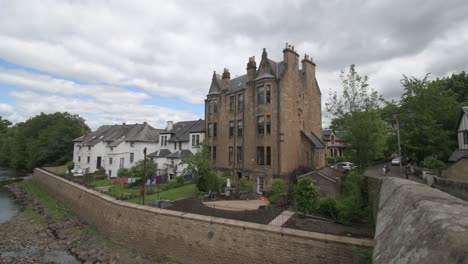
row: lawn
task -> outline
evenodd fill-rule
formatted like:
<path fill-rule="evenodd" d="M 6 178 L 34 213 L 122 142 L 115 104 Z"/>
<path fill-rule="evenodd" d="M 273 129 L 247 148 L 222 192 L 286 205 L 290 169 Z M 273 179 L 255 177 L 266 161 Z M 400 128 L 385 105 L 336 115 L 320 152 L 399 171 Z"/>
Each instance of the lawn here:
<path fill-rule="evenodd" d="M 174 200 L 187 198 L 192 197 L 197 193 L 196 185 L 194 184 L 190 184 L 178 188 L 170 189 L 165 191 L 161 191 L 159 195 L 159 199 L 164 200 L 169 200 L 173 201 Z M 158 200 L 157 187 L 155 190 L 156 194 L 147 195 L 146 197 L 145 204 L 149 204 L 149 202 L 153 201 Z M 140 203 L 140 198 L 135 198 L 128 200 L 129 202 L 136 203 Z"/>
<path fill-rule="evenodd" d="M 98 180 L 93 181 L 90 185 L 94 187 L 99 187 L 111 185 L 111 183 L 110 179 L 106 179 L 108 178 L 104 179 Z"/>

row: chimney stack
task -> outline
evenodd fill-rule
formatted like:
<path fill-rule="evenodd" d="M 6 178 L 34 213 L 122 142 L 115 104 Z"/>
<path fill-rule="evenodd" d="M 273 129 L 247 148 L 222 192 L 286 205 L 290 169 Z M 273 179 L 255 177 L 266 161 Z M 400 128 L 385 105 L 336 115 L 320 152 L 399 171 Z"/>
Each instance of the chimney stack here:
<path fill-rule="evenodd" d="M 228 89 L 230 78 L 230 73 L 228 69 L 226 68 L 224 68 L 224 71 L 222 75 L 222 88 L 221 88 L 222 90 L 227 89 Z"/>
<path fill-rule="evenodd" d="M 291 66 L 292 67 L 297 70 L 299 69 L 298 60 L 299 54 L 295 51 L 294 46 L 290 45 L 291 44 L 286 43 L 286 46 L 284 50 L 283 51 L 283 61 L 286 62 L 289 70 Z"/>
<path fill-rule="evenodd" d="M 256 67 L 255 56 L 251 57 L 249 57 L 249 60 L 247 64 L 247 81 L 251 81 L 255 79 L 256 71 Z"/>
<path fill-rule="evenodd" d="M 173 121 L 167 121 L 166 131 L 167 130 L 168 131 L 172 130 L 173 126 Z"/>
<path fill-rule="evenodd" d="M 305 72 L 306 76 L 306 77 L 310 76 L 310 78 L 315 79 L 315 75 L 316 65 L 313 61 L 312 56 L 311 58 L 308 54 L 304 54 L 304 59 L 300 62 L 302 62 L 302 71 Z"/>

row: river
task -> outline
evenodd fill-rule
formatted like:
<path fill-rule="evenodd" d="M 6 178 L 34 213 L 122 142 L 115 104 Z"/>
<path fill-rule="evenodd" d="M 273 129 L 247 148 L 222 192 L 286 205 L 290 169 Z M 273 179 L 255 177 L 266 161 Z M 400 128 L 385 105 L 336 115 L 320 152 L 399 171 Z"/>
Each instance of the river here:
<path fill-rule="evenodd" d="M 14 194 L 10 191 L 6 187 L 0 186 L 0 224 L 4 223 L 8 221 L 17 214 L 20 208 L 18 203 L 16 202 Z M 23 177 L 27 175 L 24 173 L 18 172 L 12 169 L 4 167 L 0 167 L 0 178 L 10 178 Z"/>

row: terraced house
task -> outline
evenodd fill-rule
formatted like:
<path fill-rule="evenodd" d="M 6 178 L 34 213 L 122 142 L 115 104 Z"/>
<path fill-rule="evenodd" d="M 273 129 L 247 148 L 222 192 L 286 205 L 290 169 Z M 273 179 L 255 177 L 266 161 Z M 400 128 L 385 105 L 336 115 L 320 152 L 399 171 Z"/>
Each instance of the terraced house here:
<path fill-rule="evenodd" d="M 221 76 L 214 72 L 205 103 L 206 134 L 214 169 L 219 173 L 230 172 L 235 183 L 242 177 L 248 177 L 259 193 L 269 191 L 273 177 L 287 177 L 295 169 L 301 166 L 317 168 L 325 166 L 325 146 L 322 141 L 321 116 L 321 93 L 315 74 L 316 65 L 309 56 L 305 55 L 300 68 L 299 55 L 290 44 L 283 51 L 283 61 L 277 62 L 270 59 L 264 48 L 258 68 L 254 57 L 249 58 L 245 75 L 231 79 L 229 71 L 225 68 Z"/>
<path fill-rule="evenodd" d="M 130 168 L 137 162 L 144 159 L 143 149 L 147 148 L 148 158 L 154 160 L 158 167 L 158 175 L 166 175 L 169 179 L 177 176 L 181 176 L 184 168 L 180 163 L 180 157 L 192 154 L 196 150 L 196 146 L 204 140 L 204 120 L 199 120 L 179 122 L 175 124 L 171 121 L 168 122 L 168 126 L 164 129 L 156 129 L 146 123 L 140 124 L 107 125 L 99 127 L 97 130 L 74 140 L 74 158 L 75 168 L 83 170 L 83 172 L 94 172 L 100 168 L 104 168 L 109 177 L 116 177 L 119 169 L 124 168 Z"/>

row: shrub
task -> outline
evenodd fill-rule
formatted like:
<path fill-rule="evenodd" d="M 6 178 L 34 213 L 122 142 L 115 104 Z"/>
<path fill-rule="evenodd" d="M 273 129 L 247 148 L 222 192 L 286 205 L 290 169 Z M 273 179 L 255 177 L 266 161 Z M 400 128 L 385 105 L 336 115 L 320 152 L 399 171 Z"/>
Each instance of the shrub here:
<path fill-rule="evenodd" d="M 337 204 L 338 213 L 337 217 L 338 221 L 345 223 L 353 223 L 364 222 L 369 220 L 370 214 L 370 209 L 368 199 L 367 184 L 365 179 L 361 175 L 356 172 L 352 172 L 344 178 L 342 185 L 342 192 Z"/>
<path fill-rule="evenodd" d="M 106 172 L 104 168 L 103 167 L 99 167 L 97 171 L 96 170 L 95 175 L 105 175 Z"/>
<path fill-rule="evenodd" d="M 179 186 L 183 186 L 185 184 L 185 180 L 184 176 L 180 176 L 175 178 Z"/>
<path fill-rule="evenodd" d="M 302 177 L 298 182 L 295 188 L 294 193 L 294 197 L 296 209 L 300 212 L 305 214 L 309 214 L 313 212 L 316 206 L 317 200 L 319 195 L 318 190 L 312 180 L 308 177 Z"/>
<path fill-rule="evenodd" d="M 446 164 L 442 161 L 435 159 L 428 159 L 430 160 L 425 160 L 420 163 L 420 165 L 421 167 L 436 171 L 436 172 L 440 172 L 441 171 L 446 167 Z"/>
<path fill-rule="evenodd" d="M 117 177 L 121 178 L 125 178 L 129 176 L 129 172 L 128 169 L 124 168 L 120 168 L 117 172 Z"/>
<path fill-rule="evenodd" d="M 268 199 L 272 203 L 276 203 L 282 201 L 284 201 L 284 199 L 287 193 L 286 185 L 284 180 L 279 178 L 275 178 L 272 182 L 272 188 L 271 193 Z"/>
<path fill-rule="evenodd" d="M 70 161 L 66 163 L 67 170 L 69 171 L 73 170 L 75 165 L 73 161 Z"/>
<path fill-rule="evenodd" d="M 252 187 L 248 178 L 246 177 L 241 177 L 241 179 L 239 181 L 239 188 L 241 193 L 250 193 L 252 191 Z"/>
<path fill-rule="evenodd" d="M 335 162 L 335 158 L 333 157 L 327 157 L 325 158 L 328 165 L 336 163 Z"/>
<path fill-rule="evenodd" d="M 337 219 L 338 215 L 338 204 L 336 199 L 330 197 L 326 197 L 324 198 L 320 198 L 319 202 L 318 203 L 317 213 L 323 216 L 331 218 L 335 220 Z"/>
<path fill-rule="evenodd" d="M 206 173 L 208 174 L 198 177 L 197 184 L 198 190 L 204 192 L 215 192 L 219 190 L 219 186 L 218 179 L 214 172 L 210 171 Z"/>

